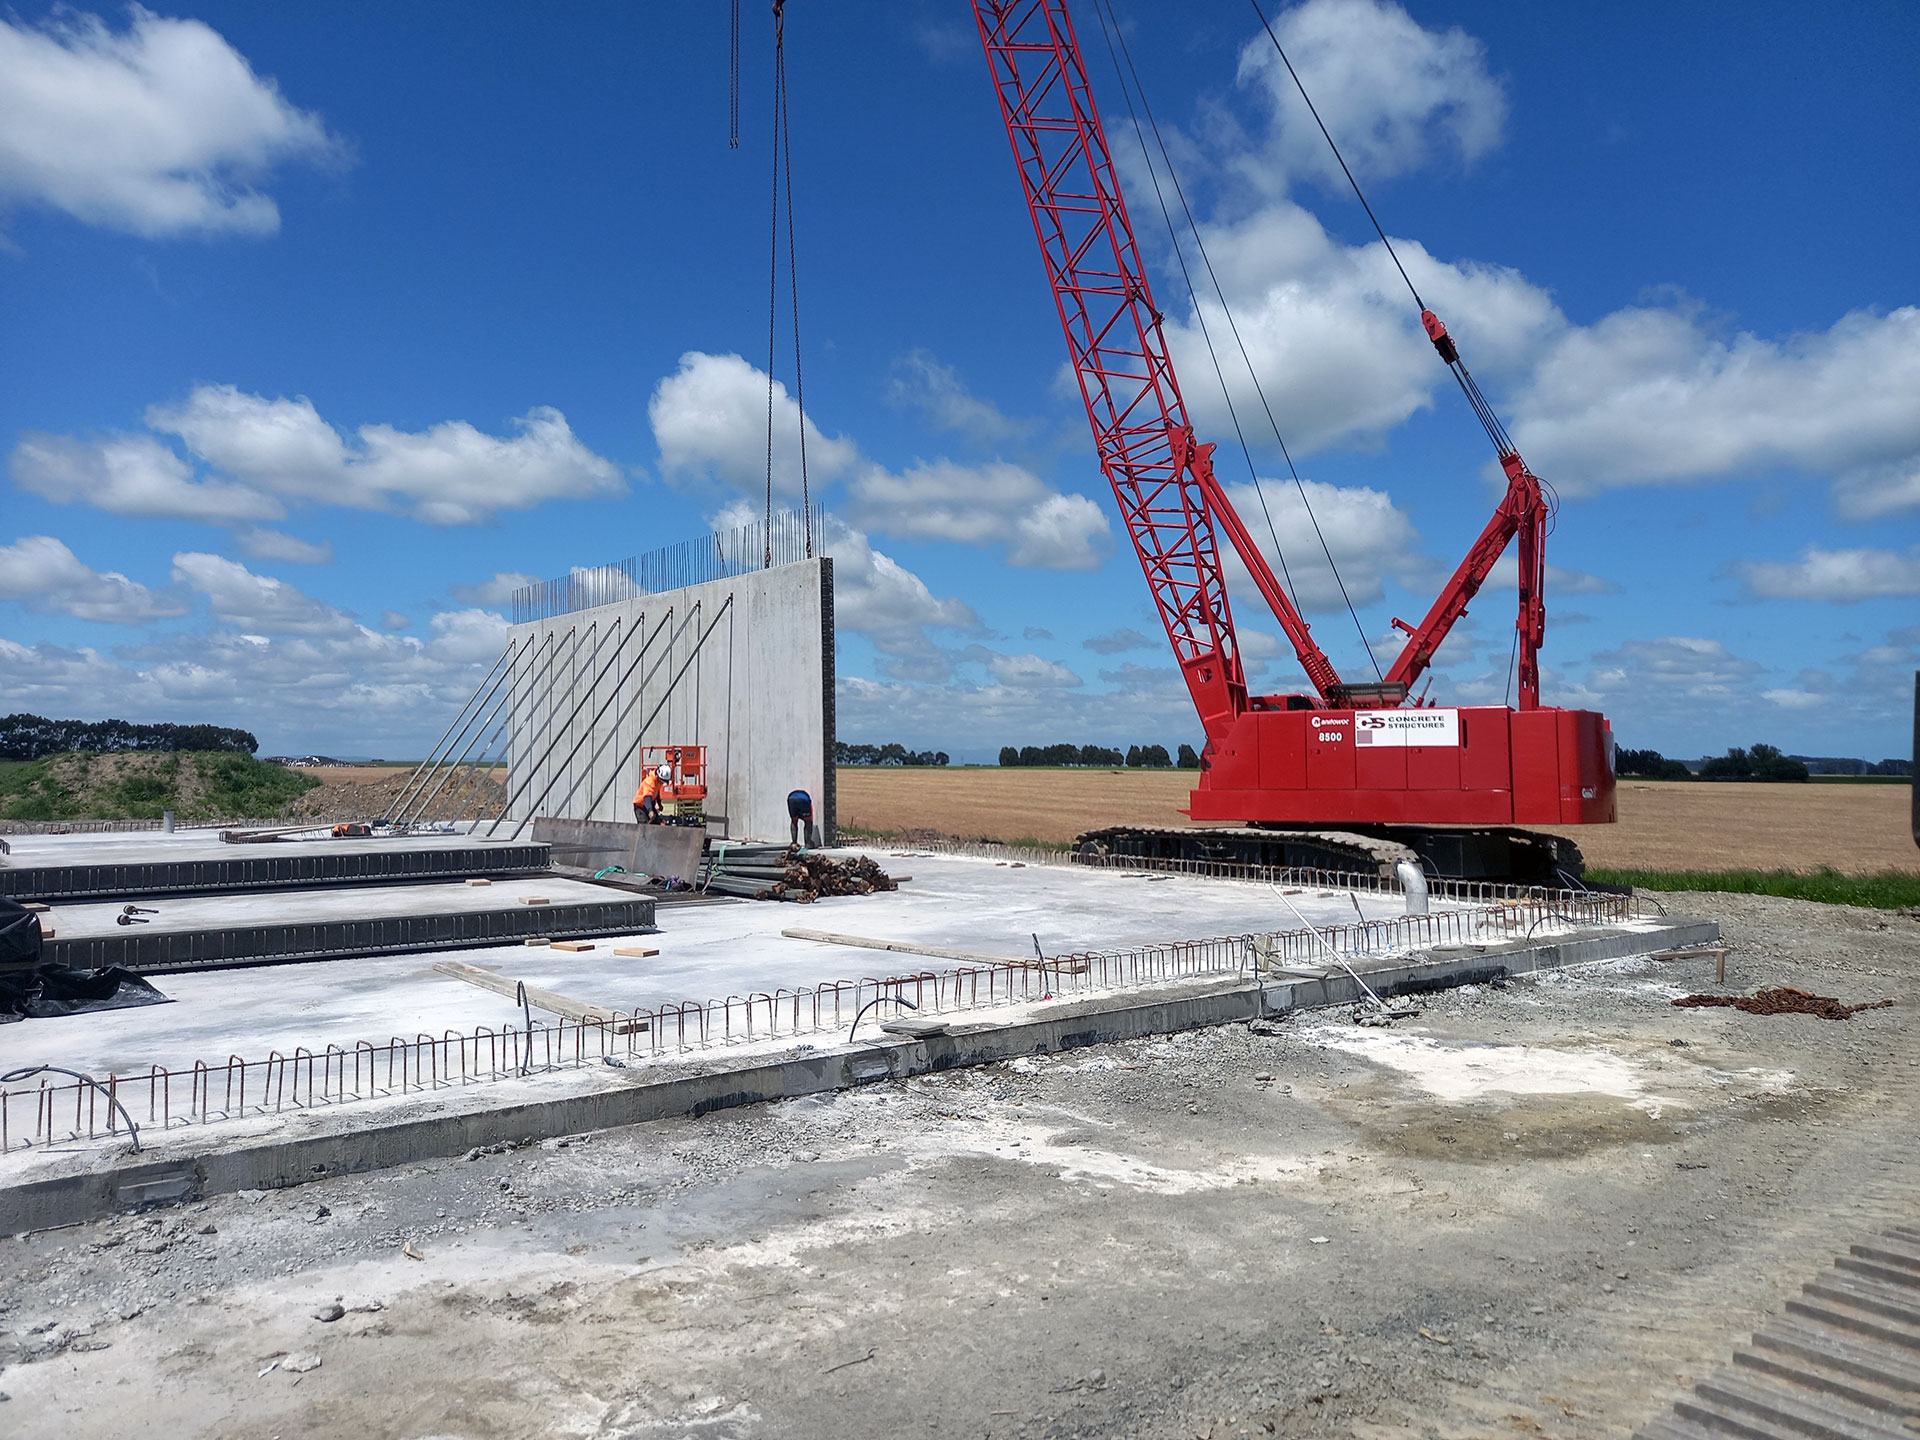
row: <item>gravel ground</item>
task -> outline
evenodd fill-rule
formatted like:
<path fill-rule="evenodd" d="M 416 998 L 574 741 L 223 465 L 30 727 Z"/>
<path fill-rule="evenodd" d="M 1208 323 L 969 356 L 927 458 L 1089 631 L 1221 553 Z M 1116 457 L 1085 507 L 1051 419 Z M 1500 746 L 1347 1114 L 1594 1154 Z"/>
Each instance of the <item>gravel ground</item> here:
<path fill-rule="evenodd" d="M 1895 1000 L 1845 1022 L 1673 1008 L 1673 997 L 1711 986 L 1711 962 L 1629 962 L 1429 998 L 1424 1014 L 1382 1029 L 1337 1011 L 1019 1062 L 212 1202 L 0 1242 L 0 1432 L 12 1436 L 740 1437 L 785 1436 L 1623 1436 L 1655 1414 L 1862 1230 L 1919 1216 L 1920 926 L 1913 918 L 1759 897 L 1677 895 L 1669 909 L 1719 919 L 1734 945 L 1728 989 L 1788 983 L 1851 1001 Z"/>

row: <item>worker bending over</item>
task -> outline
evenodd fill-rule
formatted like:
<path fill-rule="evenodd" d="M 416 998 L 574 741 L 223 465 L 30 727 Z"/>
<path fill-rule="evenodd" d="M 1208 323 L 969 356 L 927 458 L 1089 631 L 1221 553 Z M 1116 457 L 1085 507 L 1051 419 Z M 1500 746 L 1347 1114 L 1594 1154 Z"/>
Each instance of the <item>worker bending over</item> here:
<path fill-rule="evenodd" d="M 790 822 L 790 843 L 805 846 L 813 844 L 812 832 L 813 806 L 810 794 L 804 790 L 794 790 L 787 798 Z"/>
<path fill-rule="evenodd" d="M 636 822 L 642 824 L 658 824 L 662 822 L 662 796 L 664 783 L 671 777 L 667 766 L 662 765 L 655 768 L 645 770 L 633 801 Z"/>

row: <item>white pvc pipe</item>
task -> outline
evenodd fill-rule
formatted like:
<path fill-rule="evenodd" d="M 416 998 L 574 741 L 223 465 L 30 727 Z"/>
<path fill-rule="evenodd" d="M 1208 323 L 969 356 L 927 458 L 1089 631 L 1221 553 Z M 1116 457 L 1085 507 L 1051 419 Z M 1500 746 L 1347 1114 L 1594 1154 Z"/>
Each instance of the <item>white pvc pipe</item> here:
<path fill-rule="evenodd" d="M 1429 892 L 1425 876 L 1418 864 L 1412 861 L 1402 860 L 1396 864 L 1396 874 L 1402 886 L 1405 897 L 1405 914 L 1423 916 L 1429 914 Z"/>

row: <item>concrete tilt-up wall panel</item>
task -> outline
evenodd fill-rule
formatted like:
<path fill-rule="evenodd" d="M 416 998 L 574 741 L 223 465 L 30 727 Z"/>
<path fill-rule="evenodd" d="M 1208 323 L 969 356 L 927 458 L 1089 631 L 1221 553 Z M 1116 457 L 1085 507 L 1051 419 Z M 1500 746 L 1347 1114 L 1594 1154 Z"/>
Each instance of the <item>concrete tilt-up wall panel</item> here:
<path fill-rule="evenodd" d="M 788 835 L 786 795 L 799 788 L 814 796 L 816 823 L 830 842 L 834 826 L 834 669 L 832 560 L 823 557 L 610 603 L 511 627 L 515 648 L 508 788 L 512 820 L 541 816 L 630 822 L 644 746 L 699 743 L 708 747 L 708 831 L 740 838 L 783 841 Z"/>

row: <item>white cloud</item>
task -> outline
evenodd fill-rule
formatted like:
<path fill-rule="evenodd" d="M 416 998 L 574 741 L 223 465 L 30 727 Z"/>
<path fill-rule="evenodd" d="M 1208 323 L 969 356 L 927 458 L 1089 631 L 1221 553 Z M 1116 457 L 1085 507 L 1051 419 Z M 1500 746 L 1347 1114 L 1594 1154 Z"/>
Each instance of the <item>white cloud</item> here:
<path fill-rule="evenodd" d="M 286 512 L 277 500 L 247 486 L 224 481 L 195 479 L 191 467 L 169 448 L 148 436 L 124 436 L 86 442 L 29 430 L 10 455 L 9 472 L 16 486 L 58 503 L 81 502 L 111 513 L 191 519 L 216 523 L 279 518 Z"/>
<path fill-rule="evenodd" d="M 1779 688 L 1762 691 L 1762 698 L 1775 705 L 1787 710 L 1803 710 L 1816 708 L 1830 704 L 1828 696 L 1792 688 Z"/>
<path fill-rule="evenodd" d="M 1092 500 L 1075 493 L 1057 493 L 1050 496 L 1019 517 L 1015 523 L 1016 542 L 1008 554 L 1008 563 L 1016 567 L 1084 571 L 1099 569 L 1111 547 L 1112 532 L 1105 511 Z"/>
<path fill-rule="evenodd" d="M 1588 682 L 1600 694 L 1633 693 L 1644 701 L 1737 704 L 1747 697 L 1751 682 L 1765 670 L 1761 664 L 1731 654 L 1720 640 L 1707 638 L 1670 636 L 1649 640 L 1628 640 L 1614 650 L 1595 654 Z"/>
<path fill-rule="evenodd" d="M 164 697 L 146 675 L 115 663 L 91 648 L 70 648 L 48 643 L 28 646 L 0 635 L 0 693 L 5 693 L 10 708 L 38 713 L 92 715 L 151 713 Z"/>
<path fill-rule="evenodd" d="M 668 478 L 720 484 L 742 492 L 763 493 L 767 478 L 768 375 L 736 354 L 718 355 L 692 351 L 682 354 L 677 372 L 659 381 L 649 401 L 648 414 L 661 455 L 661 471 Z M 801 493 L 799 408 L 778 381 L 774 383 L 773 488 L 778 495 L 797 496 Z M 820 486 L 846 472 L 858 459 L 858 450 L 848 439 L 826 437 L 809 418 L 805 422 L 807 470 L 810 482 Z"/>
<path fill-rule="evenodd" d="M 978 634 L 984 629 L 972 608 L 958 598 L 936 598 L 922 579 L 889 556 L 874 549 L 867 534 L 830 519 L 825 549 L 834 560 L 835 618 L 837 628 L 864 634 L 882 656 L 885 668 L 899 678 L 943 680 L 952 674 L 953 658 L 926 634 L 930 628 L 968 634 Z"/>
<path fill-rule="evenodd" d="M 976 545 L 1007 544 L 1009 565 L 1062 570 L 1097 570 L 1110 547 L 1111 529 L 1102 509 L 1083 495 L 1058 493 L 1022 466 L 998 462 L 973 467 L 944 460 L 920 463 L 899 474 L 871 464 L 862 468 L 849 484 L 849 517 L 869 528 L 908 538 L 945 540 Z"/>
<path fill-rule="evenodd" d="M 241 391 L 233 385 L 197 386 L 183 404 L 149 406 L 144 419 L 155 432 L 178 435 L 192 453 L 220 470 L 239 476 L 262 479 L 265 487 L 281 495 L 309 499 L 340 498 L 347 504 L 364 505 L 378 499 L 347 474 L 349 455 L 344 441 L 305 397 L 269 399 Z M 348 488 L 343 498 L 337 489 L 344 483 Z"/>
<path fill-rule="evenodd" d="M 1499 143 L 1507 112 L 1504 89 L 1488 72 L 1483 44 L 1456 27 L 1442 32 L 1423 28 L 1398 5 L 1369 0 L 1309 0 L 1276 16 L 1273 29 L 1351 168 L 1364 179 L 1392 177 L 1419 167 L 1440 151 L 1472 161 Z M 1239 76 L 1243 84 L 1257 85 L 1272 107 L 1273 125 L 1261 158 L 1267 175 L 1313 174 L 1344 189 L 1345 178 L 1267 34 L 1259 30 L 1241 49 Z"/>
<path fill-rule="evenodd" d="M 1014 654 L 990 653 L 984 660 L 988 672 L 1000 685 L 1030 689 L 1045 689 L 1080 686 L 1084 681 L 1068 667 L 1034 654 Z"/>
<path fill-rule="evenodd" d="M 1677 304 L 1618 311 L 1590 327 L 1568 328 L 1547 347 L 1530 379 L 1513 400 L 1513 437 L 1534 466 L 1568 494 L 1627 484 L 1704 480 L 1782 465 L 1833 478 L 1836 503 L 1845 517 L 1863 521 L 1920 504 L 1920 324 L 1920 308 L 1908 306 L 1884 315 L 1855 310 L 1826 330 L 1774 341 L 1744 332 L 1727 337 L 1695 305 Z"/>
<path fill-rule="evenodd" d="M 511 423 L 517 433 L 505 438 L 487 435 L 466 421 L 446 421 L 415 433 L 382 424 L 360 426 L 350 446 L 305 397 L 267 399 L 228 385 L 198 386 L 183 405 L 150 407 L 146 421 L 156 431 L 178 435 L 197 457 L 264 490 L 293 499 L 381 510 L 408 503 L 417 519 L 436 524 L 468 524 L 489 521 L 497 511 L 525 509 L 548 500 L 619 494 L 626 488 L 619 467 L 583 446 L 557 409 L 538 405 Z"/>
<path fill-rule="evenodd" d="M 1366 487 L 1339 487 L 1311 480 L 1303 482 L 1306 500 L 1291 481 L 1264 480 L 1266 511 L 1252 485 L 1228 485 L 1228 496 L 1276 575 L 1285 582 L 1266 527 L 1269 513 L 1285 554 L 1297 606 L 1308 614 L 1344 610 L 1340 580 L 1356 607 L 1382 599 L 1386 578 L 1413 577 L 1421 572 L 1420 539 L 1407 515 L 1395 506 L 1387 493 Z M 1236 601 L 1265 608 L 1237 555 L 1222 537 L 1221 544 L 1231 593 Z M 1321 548 L 1321 535 L 1339 570 L 1338 582 Z"/>
<path fill-rule="evenodd" d="M 1588 325 L 1572 325 L 1541 286 L 1510 268 L 1436 257 L 1412 239 L 1393 243 L 1419 293 L 1446 321 L 1534 469 L 1570 496 L 1619 485 L 1697 482 L 1784 466 L 1829 480 L 1839 514 L 1857 522 L 1920 509 L 1920 307 L 1850 313 L 1825 330 L 1773 339 L 1738 331 L 1683 297 L 1637 304 Z M 1270 100 L 1265 125 L 1250 135 L 1223 112 L 1210 114 L 1202 141 L 1174 140 L 1195 169 L 1225 183 L 1214 219 L 1200 227 L 1255 369 L 1296 455 L 1332 444 L 1371 446 L 1420 410 L 1455 400 L 1450 379 L 1419 328 L 1416 310 L 1383 245 L 1342 243 L 1291 198 L 1303 177 L 1338 178 L 1330 154 L 1262 33 L 1244 46 L 1240 78 Z M 1470 161 L 1499 142 L 1505 104 L 1477 42 L 1457 31 L 1424 30 L 1398 7 L 1375 0 L 1307 0 L 1276 22 L 1336 137 L 1363 176 L 1399 174 L 1447 155 Z M 1197 422 L 1215 436 L 1230 424 L 1192 311 L 1168 321 L 1168 338 Z M 1244 426 L 1257 445 L 1265 417 L 1216 303 L 1202 304 Z"/>
<path fill-rule="evenodd" d="M 382 612 L 382 628 L 391 632 L 403 631 L 409 628 L 411 623 L 410 618 L 402 613 L 389 609 Z"/>
<path fill-rule="evenodd" d="M 1348 246 L 1331 237 L 1315 217 L 1289 200 L 1277 199 L 1228 224 L 1201 227 L 1240 335 L 1283 434 L 1297 456 L 1336 443 L 1370 444 L 1420 410 L 1432 407 L 1434 391 L 1451 380 L 1419 326 L 1418 315 L 1383 245 Z M 1478 372 L 1494 376 L 1518 365 L 1566 323 L 1546 292 L 1506 267 L 1436 260 L 1416 241 L 1396 240 L 1396 251 L 1425 298 L 1447 321 Z M 1231 421 L 1218 390 L 1198 318 L 1169 319 L 1166 330 L 1176 368 L 1188 379 L 1187 400 L 1207 430 L 1227 434 Z M 1265 412 L 1237 355 L 1222 353 L 1228 384 L 1251 443 L 1262 445 Z M 1230 343 L 1227 320 L 1215 300 L 1201 306 L 1216 347 Z"/>
<path fill-rule="evenodd" d="M 30 432 L 15 449 L 9 467 L 17 485 L 60 502 L 79 500 L 116 513 L 179 517 L 222 523 L 282 518 L 288 501 L 381 510 L 408 508 L 415 517 L 430 524 L 481 524 L 502 510 L 526 509 L 548 500 L 619 494 L 626 488 L 620 469 L 582 445 L 558 410 L 538 405 L 512 423 L 517 433 L 504 438 L 484 434 L 466 421 L 447 421 L 415 433 L 380 424 L 361 426 L 351 444 L 322 419 L 306 397 L 269 399 L 226 385 L 202 385 L 181 404 L 150 406 L 145 419 L 153 431 L 178 436 L 193 455 L 227 478 L 200 478 L 176 452 L 151 436 L 137 435 L 85 441 Z M 311 562 L 329 553 L 277 532 L 252 530 L 242 540 L 255 556 Z"/>
<path fill-rule="evenodd" d="M 864 635 L 881 655 L 881 670 L 897 678 L 941 682 L 952 677 L 955 655 L 927 634 L 930 629 L 961 635 L 982 635 L 986 630 L 971 607 L 956 597 L 936 597 L 921 577 L 875 547 L 867 533 L 830 514 L 818 542 L 818 553 L 833 558 L 836 630 Z M 716 533 L 759 523 L 761 510 L 743 499 L 733 499 L 708 518 Z"/>
<path fill-rule="evenodd" d="M 363 469 L 369 486 L 413 499 L 417 518 L 436 524 L 469 524 L 488 520 L 499 510 L 526 509 L 550 499 L 594 497 L 621 493 L 626 488 L 619 468 L 579 443 L 559 410 L 538 405 L 512 423 L 519 433 L 507 440 L 487 435 L 464 421 L 445 421 L 423 432 L 408 433 L 383 425 L 363 426 L 359 432 L 365 454 L 351 469 Z"/>
<path fill-rule="evenodd" d="M 972 394 L 955 370 L 924 349 L 916 349 L 896 358 L 890 369 L 887 396 L 890 403 L 916 409 L 938 428 L 960 432 L 978 446 L 989 447 L 1020 441 L 1032 433 L 1033 423 L 1010 419 L 990 402 Z"/>
<path fill-rule="evenodd" d="M 208 233 L 272 234 L 280 227 L 278 206 L 255 186 L 281 162 L 336 160 L 341 152 L 317 115 L 295 108 L 215 31 L 200 21 L 159 17 L 135 5 L 125 31 L 114 31 L 97 16 L 61 11 L 38 28 L 0 19 L 0 199 L 42 204 L 98 226 L 148 236 Z"/>
<path fill-rule="evenodd" d="M 1293 654 L 1291 647 L 1269 632 L 1243 623 L 1237 623 L 1236 631 L 1243 668 L 1249 677 L 1264 676 L 1268 670 L 1271 662 L 1284 655 L 1291 659 Z"/>
<path fill-rule="evenodd" d="M 847 516 L 859 529 L 907 538 L 1007 547 L 1010 565 L 1075 571 L 1097 569 L 1110 546 L 1111 529 L 1101 508 L 1083 496 L 1059 493 L 1022 466 L 1001 461 L 972 467 L 944 459 L 918 462 L 900 473 L 864 460 L 852 439 L 825 436 L 807 419 L 807 472 L 816 488 L 845 475 L 848 479 Z M 666 477 L 721 485 L 748 495 L 765 494 L 767 375 L 738 356 L 690 352 L 682 356 L 678 371 L 657 384 L 648 408 Z M 799 409 L 776 383 L 774 489 L 785 497 L 799 494 Z"/>
<path fill-rule="evenodd" d="M 1920 454 L 1908 454 L 1883 464 L 1865 464 L 1846 471 L 1837 478 L 1833 487 L 1837 508 L 1844 517 L 1854 520 L 1871 520 L 1903 511 L 1920 511 Z"/>
<path fill-rule="evenodd" d="M 236 532 L 235 539 L 248 557 L 265 560 L 276 560 L 307 564 L 324 564 L 333 562 L 332 541 L 313 543 L 276 530 L 253 527 Z"/>
<path fill-rule="evenodd" d="M 1920 595 L 1920 546 L 1911 547 L 1906 553 L 1870 548 L 1830 549 L 1810 545 L 1796 561 L 1743 561 L 1734 567 L 1749 596 L 1849 603 L 1884 597 Z"/>
<path fill-rule="evenodd" d="M 1263 131 L 1251 136 L 1223 115 L 1213 115 L 1210 140 L 1182 162 L 1191 172 L 1213 168 L 1228 186 L 1214 221 L 1199 226 L 1240 337 L 1288 444 L 1300 455 L 1335 443 L 1371 444 L 1432 401 L 1448 378 L 1425 336 L 1392 258 L 1380 243 L 1349 247 L 1289 196 L 1303 176 L 1346 183 L 1265 33 L 1256 30 L 1241 50 L 1240 81 L 1264 97 L 1266 113 Z M 1403 173 L 1443 153 L 1471 161 L 1498 143 L 1506 114 L 1502 87 L 1487 73 L 1482 45 L 1460 30 L 1425 30 L 1399 7 L 1374 0 L 1311 0 L 1279 15 L 1274 26 L 1356 172 L 1371 178 Z M 1395 240 L 1399 259 L 1425 298 L 1445 316 L 1478 367 L 1497 375 L 1564 322 L 1546 292 L 1507 267 L 1440 261 L 1414 240 Z M 1221 352 L 1228 388 L 1252 443 L 1261 444 L 1266 417 L 1217 300 L 1208 299 L 1198 315 L 1169 316 L 1166 335 L 1196 419 L 1208 433 L 1225 433 L 1231 424 L 1202 335 L 1201 317 Z"/>
<path fill-rule="evenodd" d="M 944 540 L 977 546 L 1006 540 L 1012 532 L 1015 517 L 1054 494 L 1048 486 L 1024 467 L 1001 462 L 972 467 L 945 460 L 920 463 L 898 473 L 868 464 L 850 481 L 848 515 L 856 523 L 905 538 Z"/>
<path fill-rule="evenodd" d="M 508 636 L 508 624 L 502 616 L 487 609 L 476 607 L 434 615 L 431 621 L 433 656 L 442 662 L 474 665 L 493 662 L 506 647 Z"/>
<path fill-rule="evenodd" d="M 195 716 L 243 726 L 261 736 L 264 749 L 405 755 L 432 741 L 423 733 L 422 716 L 452 715 L 506 646 L 507 622 L 491 611 L 467 610 L 435 615 L 427 639 L 350 626 L 336 633 L 271 637 L 228 630 L 174 636 L 109 658 L 93 650 L 24 645 L 0 638 L 0 691 L 21 708 L 45 713 L 167 719 Z"/>
<path fill-rule="evenodd" d="M 496 572 L 492 577 L 476 584 L 451 586 L 449 592 L 454 601 L 473 606 L 501 606 L 509 603 L 516 591 L 539 582 L 539 577 L 520 572 Z"/>
<path fill-rule="evenodd" d="M 360 628 L 350 616 L 306 595 L 284 581 L 255 574 L 240 563 L 209 553 L 183 552 L 173 556 L 174 581 L 208 597 L 215 617 L 242 630 L 268 635 L 342 636 Z"/>
<path fill-rule="evenodd" d="M 152 590 L 117 572 L 95 572 L 80 561 L 62 541 L 48 536 L 28 536 L 0 549 L 0 598 L 17 601 L 37 610 L 53 611 L 96 622 L 134 624 L 186 613 L 189 606 L 178 594 Z"/>
<path fill-rule="evenodd" d="M 1122 627 L 1106 634 L 1088 638 L 1083 643 L 1085 648 L 1103 656 L 1151 647 L 1152 642 L 1142 633 L 1129 627 Z"/>

